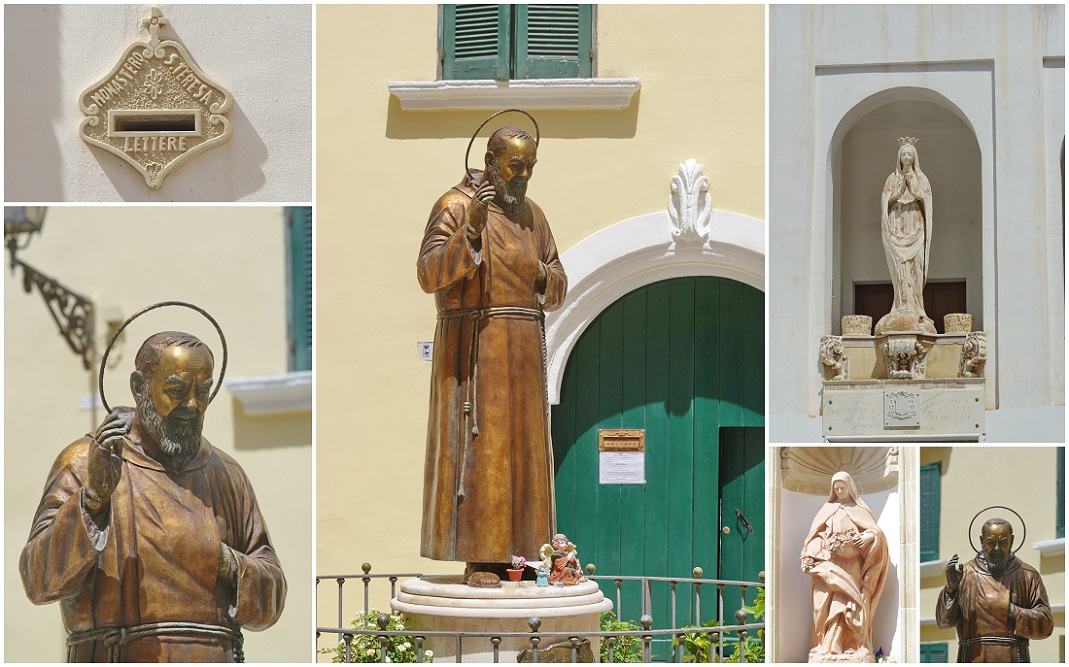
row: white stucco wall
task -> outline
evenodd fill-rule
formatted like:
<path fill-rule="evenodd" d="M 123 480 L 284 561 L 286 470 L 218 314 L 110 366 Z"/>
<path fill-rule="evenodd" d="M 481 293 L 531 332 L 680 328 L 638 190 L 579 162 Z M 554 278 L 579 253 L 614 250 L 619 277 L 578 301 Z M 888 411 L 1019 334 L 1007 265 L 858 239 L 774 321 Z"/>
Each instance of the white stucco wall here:
<path fill-rule="evenodd" d="M 162 29 L 159 36 L 182 43 L 203 72 L 233 94 L 234 106 L 228 115 L 233 125 L 233 136 L 226 142 L 192 158 L 172 172 L 157 191 L 149 188 L 141 175 L 121 158 L 84 143 L 77 130 L 83 117 L 78 105 L 79 94 L 110 71 L 128 45 L 149 37 L 140 20 L 150 5 L 7 5 L 5 11 L 5 201 L 244 201 L 311 202 L 312 192 L 312 17 L 310 5 L 163 5 L 159 6 L 170 24 Z"/>
<path fill-rule="evenodd" d="M 1061 441 L 1064 433 L 1064 307 L 1060 149 L 1065 137 L 1054 118 L 1064 119 L 1064 9 L 1059 6 L 872 6 L 774 6 L 770 8 L 770 146 L 769 369 L 777 378 L 770 383 L 770 439 L 779 442 L 819 441 L 820 389 L 816 350 L 820 336 L 833 332 L 834 293 L 840 267 L 835 264 L 833 164 L 846 133 L 869 112 L 891 102 L 906 100 L 932 101 L 957 114 L 975 134 L 981 157 L 981 254 L 982 320 L 988 335 L 988 409 L 988 441 Z M 921 145 L 922 164 L 933 183 L 943 175 L 933 172 Z M 933 257 L 942 242 L 938 225 L 933 231 Z M 882 152 L 872 159 L 888 163 Z M 874 208 L 880 194 L 871 194 Z"/>

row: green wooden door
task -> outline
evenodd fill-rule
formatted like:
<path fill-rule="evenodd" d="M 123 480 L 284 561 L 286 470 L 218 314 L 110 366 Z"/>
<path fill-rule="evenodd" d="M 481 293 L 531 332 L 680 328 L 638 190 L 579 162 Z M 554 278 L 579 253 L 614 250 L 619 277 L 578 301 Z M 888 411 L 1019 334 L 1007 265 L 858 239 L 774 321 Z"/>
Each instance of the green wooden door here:
<path fill-rule="evenodd" d="M 602 312 L 578 340 L 564 372 L 560 401 L 552 415 L 558 529 L 577 544 L 582 563 L 595 562 L 599 574 L 689 577 L 694 566 L 702 567 L 706 578 L 754 580 L 763 568 L 764 462 L 764 293 L 725 278 L 685 277 L 649 284 L 626 295 Z M 599 484 L 598 431 L 609 427 L 646 430 L 645 484 Z M 686 587 L 679 587 L 674 611 L 677 624 L 695 623 L 716 617 L 715 588 L 705 587 L 700 619 L 694 616 L 694 602 Z M 668 627 L 673 617 L 669 586 L 654 585 L 651 597 L 654 627 Z M 641 614 L 641 590 L 625 581 L 619 618 L 638 620 Z M 735 508 L 750 522 L 753 532 L 742 530 Z M 730 620 L 739 600 L 727 599 L 725 609 Z M 615 603 L 616 587 L 609 581 L 602 588 Z M 669 651 L 662 645 L 654 650 L 664 658 Z"/>

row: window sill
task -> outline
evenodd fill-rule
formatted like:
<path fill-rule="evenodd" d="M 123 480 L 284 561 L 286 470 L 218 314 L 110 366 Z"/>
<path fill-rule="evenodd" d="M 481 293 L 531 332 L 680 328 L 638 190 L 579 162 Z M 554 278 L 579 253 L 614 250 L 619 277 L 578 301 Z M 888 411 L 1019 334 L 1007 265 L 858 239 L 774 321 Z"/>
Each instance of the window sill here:
<path fill-rule="evenodd" d="M 941 560 L 925 561 L 920 563 L 919 570 L 921 579 L 923 579 L 940 575 L 944 572 L 948 561 L 942 558 Z"/>
<path fill-rule="evenodd" d="M 278 375 L 242 377 L 225 381 L 225 385 L 231 394 L 242 404 L 244 411 L 247 415 L 264 415 L 308 411 L 312 409 L 312 371 L 299 371 Z"/>
<path fill-rule="evenodd" d="M 1051 540 L 1040 541 L 1032 543 L 1032 548 L 1040 552 L 1041 555 L 1045 557 L 1060 555 L 1065 553 L 1065 538 L 1058 538 Z"/>
<path fill-rule="evenodd" d="M 532 110 L 566 109 L 621 110 L 628 107 L 634 94 L 641 87 L 639 78 L 599 78 L 581 79 L 566 79 L 411 81 L 387 81 L 389 92 L 400 100 L 402 110 L 494 109 L 516 107 Z"/>

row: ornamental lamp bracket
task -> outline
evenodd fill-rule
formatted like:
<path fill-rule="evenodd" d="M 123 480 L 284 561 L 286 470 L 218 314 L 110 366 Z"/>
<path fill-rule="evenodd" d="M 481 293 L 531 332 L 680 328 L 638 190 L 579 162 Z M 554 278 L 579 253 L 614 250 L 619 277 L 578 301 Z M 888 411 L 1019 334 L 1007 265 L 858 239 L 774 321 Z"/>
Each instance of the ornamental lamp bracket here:
<path fill-rule="evenodd" d="M 156 189 L 161 187 L 166 176 L 188 159 L 212 147 L 226 142 L 232 134 L 232 126 L 226 115 L 234 104 L 231 94 L 202 71 L 182 45 L 172 40 L 160 41 L 160 29 L 170 24 L 157 7 L 153 7 L 140 21 L 149 32 L 149 41 L 136 41 L 127 48 L 109 73 L 80 94 L 79 105 L 85 116 L 79 127 L 79 134 L 85 142 L 122 158 L 141 174 L 149 187 Z"/>

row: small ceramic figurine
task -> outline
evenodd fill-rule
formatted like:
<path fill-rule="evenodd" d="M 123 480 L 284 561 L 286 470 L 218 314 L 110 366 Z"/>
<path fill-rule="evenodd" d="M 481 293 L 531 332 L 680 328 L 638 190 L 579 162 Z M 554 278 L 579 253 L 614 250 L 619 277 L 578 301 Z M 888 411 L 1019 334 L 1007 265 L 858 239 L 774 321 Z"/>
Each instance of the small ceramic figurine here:
<path fill-rule="evenodd" d="M 540 556 L 543 560 L 543 568 L 549 572 L 548 584 L 574 585 L 586 581 L 586 577 L 582 575 L 575 546 L 564 534 L 558 534 L 554 536 L 549 544 L 544 544 L 540 550 Z"/>

